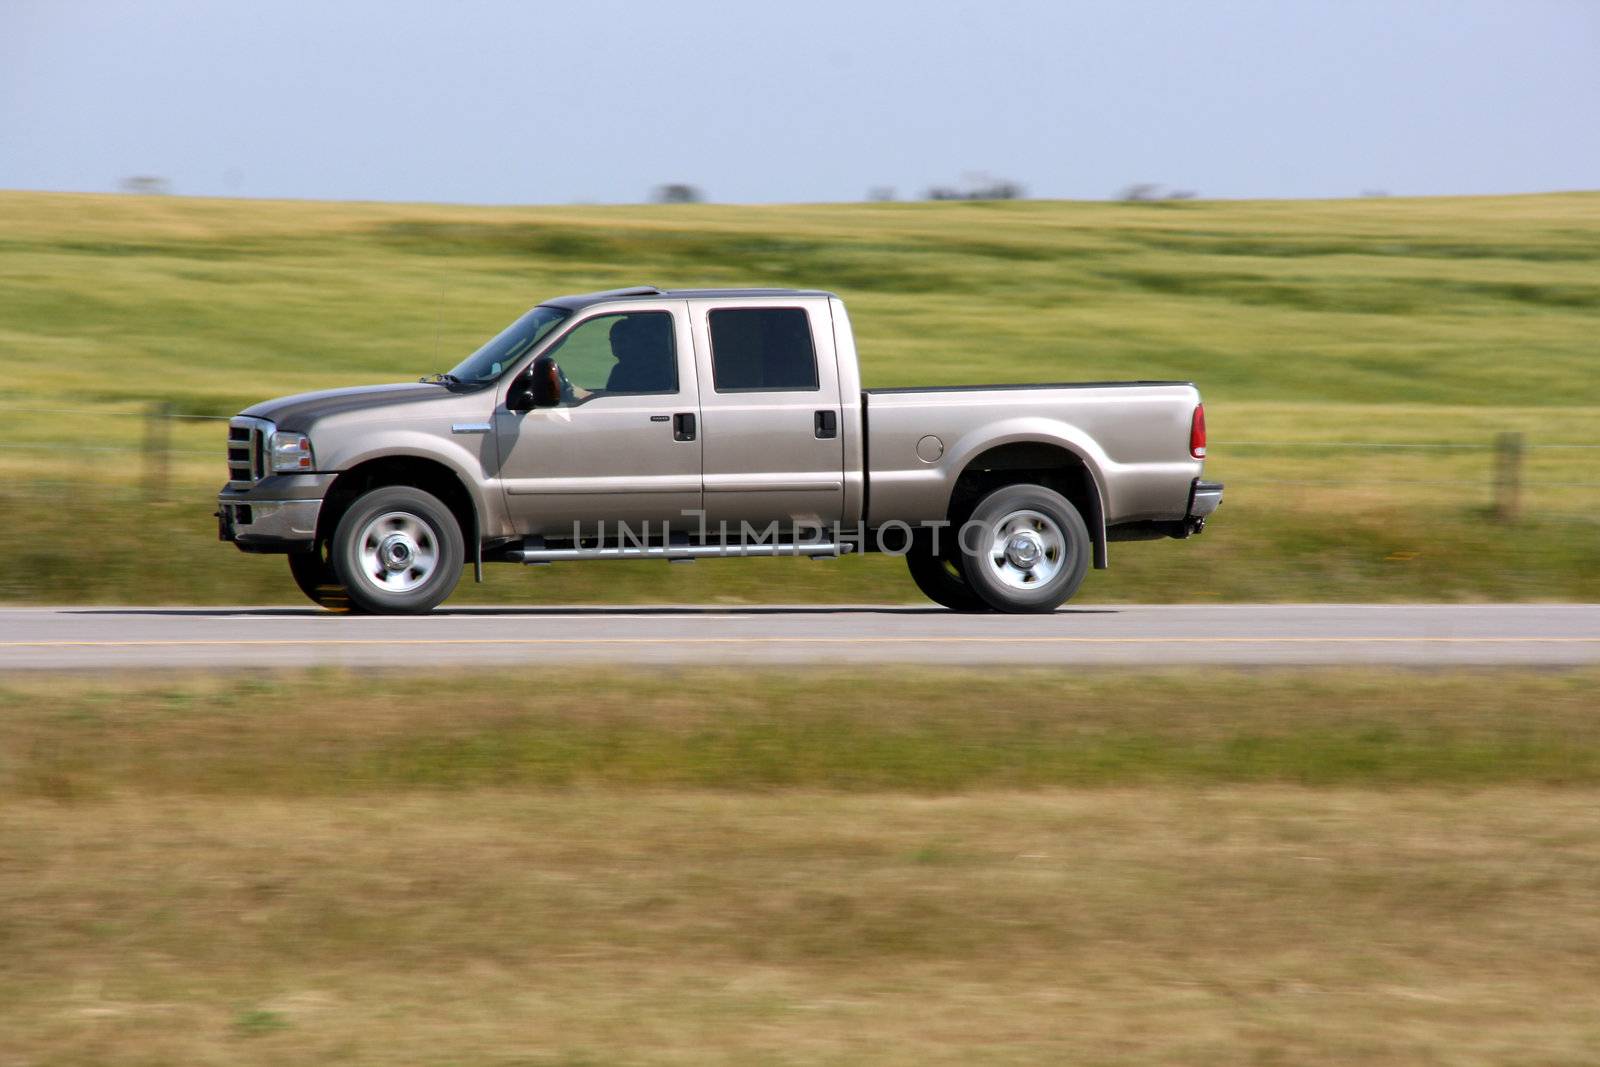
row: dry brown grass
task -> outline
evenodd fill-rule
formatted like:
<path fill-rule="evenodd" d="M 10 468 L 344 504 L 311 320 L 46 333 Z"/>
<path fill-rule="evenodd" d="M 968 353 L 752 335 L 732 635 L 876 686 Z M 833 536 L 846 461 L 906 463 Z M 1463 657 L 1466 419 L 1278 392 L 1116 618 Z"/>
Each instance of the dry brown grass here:
<path fill-rule="evenodd" d="M 995 793 L 943 798 L 792 793 L 743 797 L 700 792 L 540 795 L 487 791 L 330 804 L 314 800 L 122 800 L 82 807 L 27 801 L 1 810 L 0 1061 L 11 1063 L 1173 1063 L 1589 1063 L 1600 1043 L 1593 991 L 1600 986 L 1600 813 L 1597 792 L 1504 788 L 1474 794 L 1256 789 Z"/>
<path fill-rule="evenodd" d="M 11 677 L 0 682 L 0 1066 L 28 1064 L 1216 1064 L 1580 1064 L 1600 1050 L 1600 729 L 1593 672 L 1033 672 L 997 680 L 972 671 L 783 674 L 694 671 L 585 678 L 508 674 Z"/>

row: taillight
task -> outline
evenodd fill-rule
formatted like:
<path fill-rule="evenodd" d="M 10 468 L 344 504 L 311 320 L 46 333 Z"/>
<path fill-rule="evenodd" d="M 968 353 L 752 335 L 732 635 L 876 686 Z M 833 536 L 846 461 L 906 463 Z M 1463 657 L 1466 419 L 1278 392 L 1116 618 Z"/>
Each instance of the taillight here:
<path fill-rule="evenodd" d="M 1189 447 L 1191 456 L 1197 459 L 1203 459 L 1206 455 L 1206 428 L 1203 404 L 1197 404 L 1192 416 Z"/>

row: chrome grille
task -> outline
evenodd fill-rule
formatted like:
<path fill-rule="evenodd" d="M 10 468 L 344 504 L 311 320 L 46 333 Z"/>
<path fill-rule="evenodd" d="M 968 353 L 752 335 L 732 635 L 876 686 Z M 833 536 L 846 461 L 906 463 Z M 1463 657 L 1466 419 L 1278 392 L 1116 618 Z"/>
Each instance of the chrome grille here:
<path fill-rule="evenodd" d="M 272 422 L 245 416 L 230 419 L 227 446 L 228 484 L 229 488 L 249 488 L 266 475 L 267 438 L 274 429 Z"/>

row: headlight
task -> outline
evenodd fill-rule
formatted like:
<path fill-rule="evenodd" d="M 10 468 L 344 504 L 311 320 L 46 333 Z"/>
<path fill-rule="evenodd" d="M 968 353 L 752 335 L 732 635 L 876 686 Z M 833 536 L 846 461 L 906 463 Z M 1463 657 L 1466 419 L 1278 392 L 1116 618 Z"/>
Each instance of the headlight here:
<path fill-rule="evenodd" d="M 315 464 L 311 443 L 308 436 L 300 433 L 277 431 L 269 437 L 268 448 L 271 470 L 278 473 L 289 473 L 315 470 Z"/>

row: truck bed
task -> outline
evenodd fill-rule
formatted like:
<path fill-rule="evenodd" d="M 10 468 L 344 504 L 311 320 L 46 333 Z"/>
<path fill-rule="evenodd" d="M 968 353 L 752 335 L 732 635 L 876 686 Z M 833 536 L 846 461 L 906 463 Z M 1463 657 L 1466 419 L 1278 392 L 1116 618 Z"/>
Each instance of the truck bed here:
<path fill-rule="evenodd" d="M 862 391 L 868 523 L 874 525 L 891 520 L 939 519 L 945 515 L 956 480 L 968 466 L 998 448 L 1020 442 L 1044 443 L 1072 454 L 1094 476 L 1106 525 L 1182 519 L 1186 511 L 1191 482 L 1201 474 L 1202 462 L 1188 455 L 1190 425 L 1200 394 L 1188 381 L 1120 381 L 870 389 Z"/>

